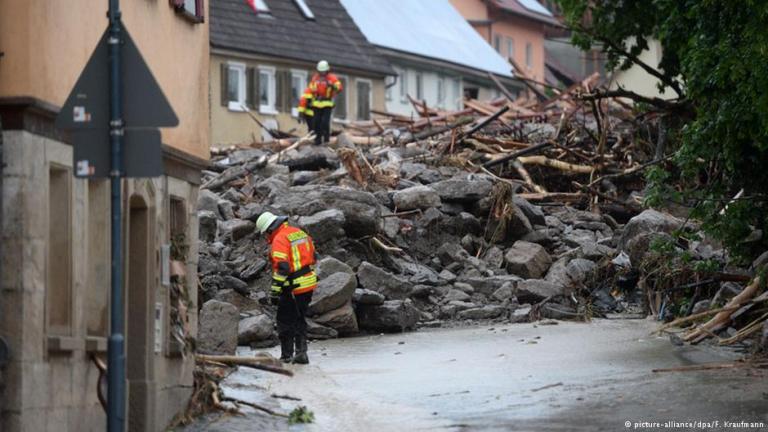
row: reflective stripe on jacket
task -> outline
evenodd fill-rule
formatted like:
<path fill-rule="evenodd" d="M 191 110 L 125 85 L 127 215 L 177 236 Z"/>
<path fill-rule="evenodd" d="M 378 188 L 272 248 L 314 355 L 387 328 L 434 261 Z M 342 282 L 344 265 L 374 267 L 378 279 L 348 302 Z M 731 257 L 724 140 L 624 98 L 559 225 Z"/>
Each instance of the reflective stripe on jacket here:
<path fill-rule="evenodd" d="M 342 92 L 343 88 L 342 84 L 336 75 L 329 73 L 324 76 L 316 73 L 312 78 L 309 84 L 308 89 L 312 95 L 312 102 L 311 106 L 315 108 L 332 108 L 334 105 L 334 97 L 338 94 Z"/>
<path fill-rule="evenodd" d="M 286 222 L 279 227 L 269 236 L 270 250 L 270 259 L 273 274 L 272 291 L 280 293 L 283 287 L 292 286 L 294 294 L 300 294 L 314 290 L 317 285 L 317 276 L 314 270 L 315 261 L 315 249 L 314 244 L 310 236 L 299 228 L 293 227 Z"/>
<path fill-rule="evenodd" d="M 306 115 L 311 117 L 315 114 L 311 107 L 312 106 L 313 96 L 311 91 L 309 87 L 307 87 L 302 94 L 299 99 L 298 112 Z"/>

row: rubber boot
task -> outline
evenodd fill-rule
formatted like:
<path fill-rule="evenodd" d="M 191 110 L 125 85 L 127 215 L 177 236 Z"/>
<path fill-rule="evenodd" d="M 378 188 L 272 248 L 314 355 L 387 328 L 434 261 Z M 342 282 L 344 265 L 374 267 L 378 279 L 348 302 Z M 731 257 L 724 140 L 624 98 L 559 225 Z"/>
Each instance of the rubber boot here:
<path fill-rule="evenodd" d="M 280 360 L 285 363 L 289 363 L 292 361 L 294 352 L 294 338 L 290 335 L 285 334 L 279 336 L 281 347 L 281 353 Z"/>
<path fill-rule="evenodd" d="M 305 335 L 297 335 L 295 338 L 296 354 L 293 359 L 293 364 L 308 364 L 309 362 L 307 352 L 308 347 L 307 344 L 307 339 Z"/>

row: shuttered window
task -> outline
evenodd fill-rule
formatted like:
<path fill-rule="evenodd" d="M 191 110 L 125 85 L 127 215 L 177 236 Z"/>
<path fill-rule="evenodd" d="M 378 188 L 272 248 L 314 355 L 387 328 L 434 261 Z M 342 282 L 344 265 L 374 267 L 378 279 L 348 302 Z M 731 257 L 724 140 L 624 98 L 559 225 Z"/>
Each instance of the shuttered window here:
<path fill-rule="evenodd" d="M 348 116 L 348 95 L 348 81 L 347 77 L 338 76 L 339 79 L 342 85 L 342 92 L 335 97 L 335 108 L 333 112 L 333 116 L 338 119 L 345 120 Z"/>
<path fill-rule="evenodd" d="M 357 104 L 357 120 L 370 120 L 371 109 L 372 83 L 368 80 L 356 80 Z"/>

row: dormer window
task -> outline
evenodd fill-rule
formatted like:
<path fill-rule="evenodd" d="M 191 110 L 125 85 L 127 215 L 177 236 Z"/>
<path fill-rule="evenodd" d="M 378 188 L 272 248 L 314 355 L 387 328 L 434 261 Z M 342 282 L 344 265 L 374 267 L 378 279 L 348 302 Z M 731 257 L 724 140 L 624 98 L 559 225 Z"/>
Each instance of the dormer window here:
<path fill-rule="evenodd" d="M 258 14 L 263 14 L 268 15 L 271 13 L 269 7 L 266 2 L 266 0 L 246 0 L 249 6 Z"/>
<path fill-rule="evenodd" d="M 314 20 L 316 18 L 315 17 L 312 11 L 307 4 L 305 0 L 294 0 L 294 1 L 301 12 L 306 19 Z"/>

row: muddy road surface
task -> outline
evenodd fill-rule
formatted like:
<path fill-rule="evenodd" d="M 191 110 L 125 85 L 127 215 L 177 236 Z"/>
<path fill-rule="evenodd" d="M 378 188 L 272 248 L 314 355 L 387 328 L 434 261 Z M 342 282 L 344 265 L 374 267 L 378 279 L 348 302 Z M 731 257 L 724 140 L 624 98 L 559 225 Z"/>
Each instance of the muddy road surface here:
<path fill-rule="evenodd" d="M 675 347 L 665 338 L 649 335 L 657 324 L 647 320 L 597 320 L 590 323 L 524 324 L 424 330 L 403 334 L 373 336 L 315 342 L 310 345 L 310 366 L 291 366 L 296 376 L 291 378 L 242 369 L 231 376 L 224 387 L 227 394 L 287 412 L 299 405 L 307 405 L 315 414 L 315 424 L 288 426 L 285 421 L 252 411 L 245 417 L 207 418 L 187 430 L 198 431 L 514 431 L 732 430 L 747 431 L 768 430 L 768 371 L 743 369 L 707 371 L 654 373 L 651 369 L 730 361 L 736 354 L 709 347 Z"/>

